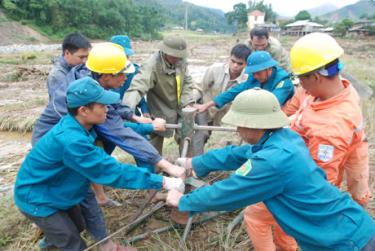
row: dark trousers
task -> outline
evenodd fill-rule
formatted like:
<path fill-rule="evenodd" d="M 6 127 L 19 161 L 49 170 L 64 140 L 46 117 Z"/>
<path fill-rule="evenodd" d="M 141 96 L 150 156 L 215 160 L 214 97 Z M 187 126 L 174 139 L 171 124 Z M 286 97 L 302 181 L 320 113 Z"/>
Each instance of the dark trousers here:
<path fill-rule="evenodd" d="M 87 194 L 85 199 L 80 203 L 80 206 L 83 218 L 86 225 L 87 230 L 95 241 L 98 241 L 106 237 L 107 237 L 107 232 L 103 213 L 101 209 L 96 200 L 95 195 L 91 188 L 90 188 Z"/>
<path fill-rule="evenodd" d="M 375 235 L 366 245 L 366 246 L 361 249 L 361 251 L 374 251 L 375 249 Z"/>
<path fill-rule="evenodd" d="M 192 152 L 193 156 L 198 156 L 203 154 L 204 152 L 204 146 L 205 144 L 208 140 L 211 134 L 211 131 L 200 130 L 196 130 L 198 131 L 195 131 L 192 137 Z M 202 113 L 197 113 L 196 117 L 195 118 L 195 123 L 199 125 L 213 125 L 210 123 L 208 123 L 208 115 L 207 111 Z"/>
<path fill-rule="evenodd" d="M 80 232 L 84 231 L 84 223 L 79 206 L 75 206 L 65 211 L 59 211 L 49 216 L 45 217 L 40 217 L 32 216 L 28 214 L 24 213 L 23 214 L 37 225 L 43 232 L 45 236 L 45 240 L 47 245 L 56 247 L 61 250 L 78 251 L 84 250 L 86 246 L 84 242 L 80 236 Z"/>

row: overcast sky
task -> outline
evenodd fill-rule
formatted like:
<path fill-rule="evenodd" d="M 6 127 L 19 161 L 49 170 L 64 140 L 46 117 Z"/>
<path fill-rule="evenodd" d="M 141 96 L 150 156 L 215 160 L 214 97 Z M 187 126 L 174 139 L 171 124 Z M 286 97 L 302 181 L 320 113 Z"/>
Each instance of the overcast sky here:
<path fill-rule="evenodd" d="M 320 6 L 325 3 L 332 3 L 338 7 L 342 7 L 359 1 L 360 0 L 265 0 L 264 3 L 271 3 L 274 11 L 281 15 L 295 16 L 300 10 L 304 10 L 309 9 Z M 207 7 L 220 9 L 226 12 L 231 11 L 236 3 L 247 3 L 247 0 L 203 0 L 205 1 L 199 0 L 185 0 L 185 1 L 193 3 L 197 5 L 205 6 Z"/>

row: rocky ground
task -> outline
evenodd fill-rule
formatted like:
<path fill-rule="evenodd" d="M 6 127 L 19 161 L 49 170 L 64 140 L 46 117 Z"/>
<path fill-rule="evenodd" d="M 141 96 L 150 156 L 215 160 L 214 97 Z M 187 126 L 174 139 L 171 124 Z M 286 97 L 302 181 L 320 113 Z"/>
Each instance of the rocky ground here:
<path fill-rule="evenodd" d="M 0 249 L 11 250 L 34 250 L 34 245 L 40 234 L 16 211 L 11 198 L 12 186 L 16 173 L 23 158 L 30 148 L 30 131 L 34 122 L 47 102 L 46 77 L 50 68 L 51 58 L 60 54 L 59 44 L 48 45 L 22 45 L 0 46 L 0 174 Z M 250 250 L 250 244 L 243 227 L 235 229 L 228 241 L 225 235 L 227 225 L 237 213 L 232 213 L 221 216 L 216 220 L 194 229 L 189 237 L 185 249 L 194 250 Z M 236 37 L 211 36 L 193 37 L 188 37 L 189 43 L 189 69 L 195 80 L 199 81 L 205 70 L 211 63 L 225 61 L 229 55 L 230 49 L 236 42 Z M 347 52 L 344 61 L 347 70 L 362 82 L 371 85 L 375 85 L 375 79 L 372 74 L 371 65 L 375 56 L 375 45 L 373 40 L 345 40 L 341 41 Z M 109 228 L 112 233 L 125 224 L 136 212 L 146 196 L 146 192 L 138 192 L 108 189 L 108 193 L 114 198 L 122 202 L 124 206 L 114 209 L 105 209 L 106 217 Z M 375 193 L 375 119 L 375 100 L 363 100 L 363 109 L 367 122 L 367 132 L 370 144 L 370 150 L 371 184 L 373 193 Z M 181 231 L 175 230 L 134 244 L 142 250 L 176 250 Z M 126 237 L 123 233 L 118 235 L 118 241 L 123 241 L 132 236 L 157 227 L 170 225 L 169 209 L 162 209 Z M 151 53 L 157 49 L 158 42 L 148 42 L 134 41 L 134 48 L 136 53 L 131 60 L 141 64 Z M 233 134 L 216 133 L 206 147 L 210 149 L 223 146 L 234 138 Z M 173 160 L 178 156 L 177 145 L 171 140 L 165 145 L 165 154 L 168 159 Z M 122 161 L 133 161 L 129 156 L 116 149 L 115 156 Z M 375 217 L 375 203 L 373 200 L 368 207 L 368 211 Z M 281 38 L 282 42 L 289 48 L 294 40 L 290 38 Z M 246 37 L 240 37 L 239 41 L 244 41 Z M 208 179 L 214 179 L 215 175 Z"/>

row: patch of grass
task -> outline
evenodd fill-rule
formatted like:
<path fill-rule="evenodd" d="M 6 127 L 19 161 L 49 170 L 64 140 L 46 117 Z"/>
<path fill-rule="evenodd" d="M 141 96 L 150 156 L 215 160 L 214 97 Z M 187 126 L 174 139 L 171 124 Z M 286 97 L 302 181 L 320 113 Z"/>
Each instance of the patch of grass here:
<path fill-rule="evenodd" d="M 374 90 L 375 86 L 375 79 L 373 73 L 373 58 L 362 58 L 361 60 L 355 59 L 350 59 L 346 57 L 345 56 L 343 62 L 344 60 L 345 67 L 348 71 L 349 72 L 359 80 L 365 84 L 371 86 Z"/>
<path fill-rule="evenodd" d="M 6 246 L 10 250 L 21 250 L 17 248 L 15 249 L 9 247 L 11 246 L 18 246 L 17 243 L 23 239 L 33 239 L 33 234 L 35 233 L 35 229 L 31 229 L 31 225 L 29 221 L 21 214 L 13 202 L 13 198 L 11 193 L 4 195 L 5 194 L 0 195 L 0 205 L 1 203 L 0 211 L 0 215 L 3 215 L 0 218 L 0 249 L 5 250 Z"/>
<path fill-rule="evenodd" d="M 23 52 L 19 53 L 12 53 L 0 54 L 0 64 L 7 65 L 7 64 L 12 65 L 31 65 L 50 64 L 52 58 L 57 56 L 57 52 Z"/>
<path fill-rule="evenodd" d="M 15 117 L 8 113 L 9 114 L 1 114 L 0 117 L 0 130 L 3 131 L 15 131 L 23 133 L 32 131 L 33 126 L 35 122 L 39 115 L 30 116 L 26 117 L 21 116 L 19 117 Z"/>

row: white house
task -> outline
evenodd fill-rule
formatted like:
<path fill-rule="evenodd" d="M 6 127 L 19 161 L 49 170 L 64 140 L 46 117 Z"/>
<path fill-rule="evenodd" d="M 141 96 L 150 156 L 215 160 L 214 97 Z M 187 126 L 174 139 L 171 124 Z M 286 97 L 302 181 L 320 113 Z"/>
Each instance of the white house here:
<path fill-rule="evenodd" d="M 251 30 L 256 26 L 259 25 L 263 25 L 265 22 L 265 13 L 258 10 L 255 10 L 248 13 L 248 19 L 247 26 L 248 24 L 248 29 Z"/>

